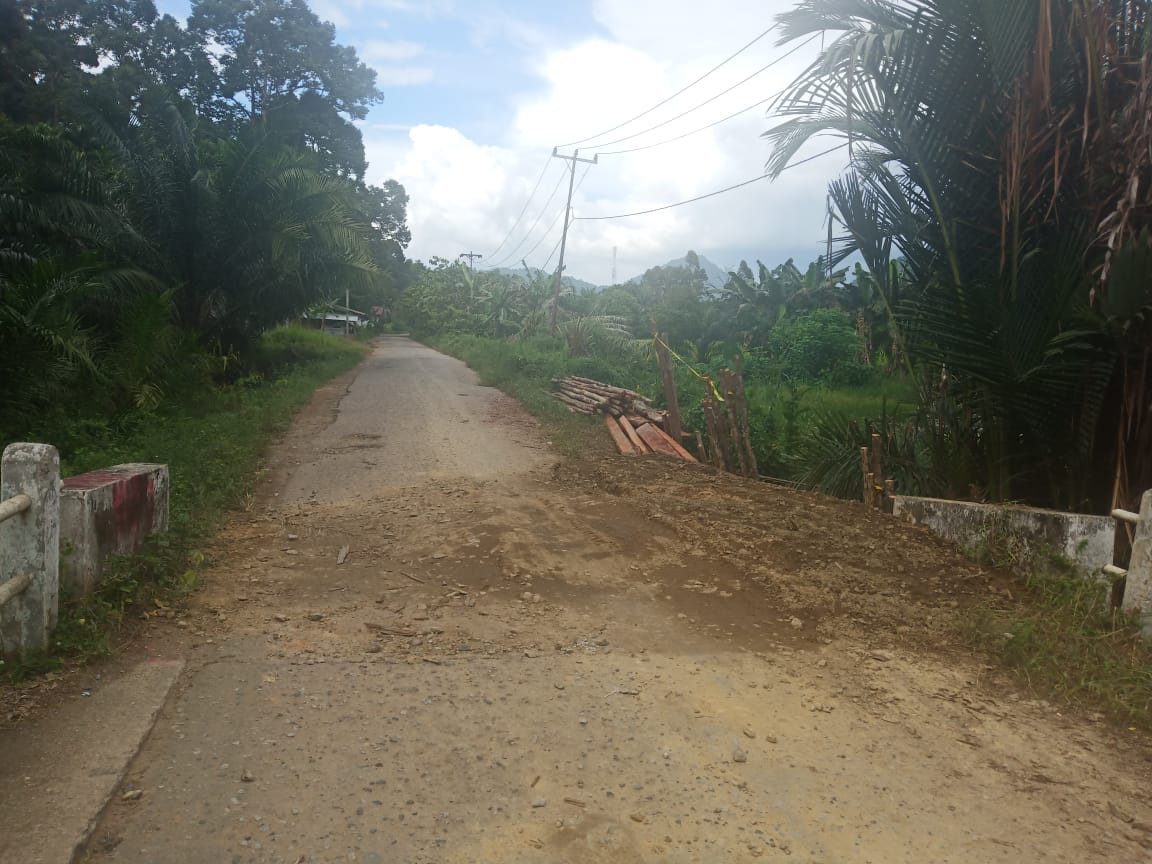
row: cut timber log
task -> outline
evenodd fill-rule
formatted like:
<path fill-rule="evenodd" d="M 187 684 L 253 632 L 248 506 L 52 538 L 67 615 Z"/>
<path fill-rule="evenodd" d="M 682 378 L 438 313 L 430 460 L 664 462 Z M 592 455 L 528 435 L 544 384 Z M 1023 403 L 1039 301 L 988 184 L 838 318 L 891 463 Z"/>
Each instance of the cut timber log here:
<path fill-rule="evenodd" d="M 644 402 L 649 402 L 649 399 L 641 394 L 621 387 L 617 387 L 593 380 L 577 376 L 571 376 L 565 380 L 582 384 L 608 392 L 614 393 L 630 399 L 640 400 Z"/>
<path fill-rule="evenodd" d="M 641 439 L 650 447 L 653 452 L 674 457 L 680 458 L 679 454 L 672 446 L 670 440 L 655 424 L 647 423 L 636 430 Z"/>
<path fill-rule="evenodd" d="M 639 436 L 634 428 L 627 418 L 623 417 L 618 417 L 617 422 L 629 439 L 635 449 L 642 455 L 647 454 L 652 452 Z"/>
<path fill-rule="evenodd" d="M 594 409 L 588 405 L 570 398 L 563 394 L 555 393 L 552 396 L 567 405 L 570 409 L 580 413 L 591 415 L 595 413 Z"/>
<path fill-rule="evenodd" d="M 626 455 L 637 455 L 637 452 L 630 442 L 629 438 L 613 418 L 609 417 L 604 417 L 605 425 L 608 430 L 619 453 Z"/>
<path fill-rule="evenodd" d="M 658 427 L 654 426 L 655 432 L 662 437 L 671 448 L 680 458 L 686 461 L 697 462 L 696 458 L 680 444 L 673 439 L 670 435 Z"/>

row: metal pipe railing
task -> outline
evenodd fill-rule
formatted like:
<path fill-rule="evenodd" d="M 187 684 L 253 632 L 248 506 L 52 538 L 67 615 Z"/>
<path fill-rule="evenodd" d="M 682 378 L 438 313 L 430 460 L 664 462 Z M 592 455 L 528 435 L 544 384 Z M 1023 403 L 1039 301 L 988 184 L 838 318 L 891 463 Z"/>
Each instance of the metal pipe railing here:
<path fill-rule="evenodd" d="M 0 502 L 0 523 L 21 513 L 27 510 L 31 507 L 33 502 L 30 496 L 23 494 L 19 494 Z"/>
<path fill-rule="evenodd" d="M 24 573 L 13 577 L 0 585 L 0 607 L 2 607 L 8 602 L 16 597 L 24 591 L 31 583 L 32 579 L 29 574 Z"/>

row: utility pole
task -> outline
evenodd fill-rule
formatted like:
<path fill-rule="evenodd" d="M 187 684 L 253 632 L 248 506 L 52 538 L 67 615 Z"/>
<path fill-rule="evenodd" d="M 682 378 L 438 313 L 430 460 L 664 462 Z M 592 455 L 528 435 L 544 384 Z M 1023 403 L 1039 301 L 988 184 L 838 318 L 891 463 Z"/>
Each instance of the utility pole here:
<path fill-rule="evenodd" d="M 472 252 L 468 252 L 459 254 L 458 258 L 469 258 L 469 268 L 472 272 L 474 277 L 475 270 L 474 269 L 474 260 L 485 257 L 481 254 Z"/>
<path fill-rule="evenodd" d="M 568 191 L 560 249 L 559 261 L 555 279 L 554 293 L 551 310 L 550 334 L 554 336 L 556 332 L 557 322 L 558 301 L 560 293 L 566 246 L 566 238 L 570 220 L 571 203 L 573 194 L 576 163 L 581 162 L 592 164 L 598 164 L 598 155 L 591 160 L 578 158 L 579 149 L 575 150 L 572 156 L 564 156 L 558 153 L 558 148 L 554 148 L 552 157 L 570 161 L 570 181 Z"/>
<path fill-rule="evenodd" d="M 612 285 L 617 284 L 617 247 L 614 245 L 613 250 L 611 281 Z"/>

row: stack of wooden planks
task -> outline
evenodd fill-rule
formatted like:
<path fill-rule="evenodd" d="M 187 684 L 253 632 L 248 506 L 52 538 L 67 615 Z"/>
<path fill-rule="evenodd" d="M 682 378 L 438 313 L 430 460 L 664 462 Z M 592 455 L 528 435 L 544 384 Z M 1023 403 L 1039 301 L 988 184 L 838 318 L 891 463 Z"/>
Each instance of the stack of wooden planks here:
<path fill-rule="evenodd" d="M 553 380 L 553 396 L 567 405 L 571 411 L 591 415 L 599 413 L 604 415 L 606 426 L 618 451 L 626 455 L 642 455 L 658 453 L 690 461 L 697 461 L 682 445 L 671 437 L 666 430 L 667 414 L 652 407 L 648 399 L 639 393 L 577 376 Z"/>

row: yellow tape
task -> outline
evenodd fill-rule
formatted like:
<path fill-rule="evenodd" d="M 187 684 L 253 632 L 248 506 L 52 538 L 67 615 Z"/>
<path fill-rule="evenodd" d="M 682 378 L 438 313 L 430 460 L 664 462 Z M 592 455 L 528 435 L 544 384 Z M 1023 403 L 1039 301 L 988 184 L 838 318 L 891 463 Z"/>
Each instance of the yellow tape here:
<path fill-rule="evenodd" d="M 722 403 L 726 401 L 709 375 L 699 373 L 691 364 L 682 357 L 663 340 L 659 335 L 654 333 L 653 338 L 656 342 L 663 346 L 670 354 L 690 371 L 695 376 L 708 384 L 717 400 Z"/>

